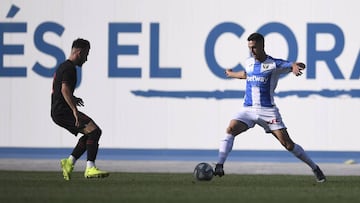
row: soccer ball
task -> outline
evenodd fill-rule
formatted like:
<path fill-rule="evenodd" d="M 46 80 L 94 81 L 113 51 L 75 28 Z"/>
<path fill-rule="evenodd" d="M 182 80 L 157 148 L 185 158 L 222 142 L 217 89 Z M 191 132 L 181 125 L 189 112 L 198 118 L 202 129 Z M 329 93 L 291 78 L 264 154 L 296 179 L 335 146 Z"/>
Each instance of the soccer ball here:
<path fill-rule="evenodd" d="M 203 181 L 210 181 L 213 177 L 213 172 L 214 174 L 213 168 L 210 164 L 202 162 L 202 163 L 197 164 L 194 170 L 193 175 L 196 180 Z"/>

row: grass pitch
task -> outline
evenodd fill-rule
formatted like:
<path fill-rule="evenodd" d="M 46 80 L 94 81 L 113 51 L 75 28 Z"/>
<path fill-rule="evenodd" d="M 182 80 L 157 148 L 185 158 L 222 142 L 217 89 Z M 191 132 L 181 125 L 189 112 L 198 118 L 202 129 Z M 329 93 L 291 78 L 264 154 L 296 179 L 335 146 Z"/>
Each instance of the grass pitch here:
<path fill-rule="evenodd" d="M 74 172 L 71 181 L 63 181 L 61 172 L 34 172 L 12 171 L 0 171 L 0 201 L 5 203 L 18 202 L 37 203 L 41 202 L 82 203 L 89 203 L 94 202 L 101 203 L 120 202 L 129 203 L 135 202 L 158 203 L 189 203 L 193 202 L 222 203 L 240 202 L 249 203 L 257 202 L 261 203 L 300 202 L 324 202 L 328 203 L 351 202 L 360 202 L 360 177 L 354 176 L 329 176 L 326 183 L 316 183 L 312 176 L 283 175 L 238 175 L 228 174 L 221 178 L 217 177 L 210 181 L 203 182 L 195 181 L 190 173 L 186 174 L 142 173 L 113 173 L 106 179 L 83 179 L 83 173 Z"/>

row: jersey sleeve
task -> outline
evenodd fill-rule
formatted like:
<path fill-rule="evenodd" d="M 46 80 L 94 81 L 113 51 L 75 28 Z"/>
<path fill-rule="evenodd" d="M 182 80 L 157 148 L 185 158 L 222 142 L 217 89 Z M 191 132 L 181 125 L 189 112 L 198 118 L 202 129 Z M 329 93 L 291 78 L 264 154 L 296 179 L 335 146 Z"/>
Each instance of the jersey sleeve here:
<path fill-rule="evenodd" d="M 274 59 L 275 63 L 276 63 L 277 71 L 281 73 L 288 73 L 292 71 L 292 64 L 294 63 L 286 60 L 280 59 Z"/>
<path fill-rule="evenodd" d="M 76 70 L 69 68 L 68 68 L 64 70 L 62 76 L 61 84 L 64 83 L 66 83 L 70 88 L 72 92 L 74 92 L 77 80 L 76 75 Z"/>
<path fill-rule="evenodd" d="M 65 69 L 62 74 L 62 81 L 60 82 L 65 83 L 67 83 L 71 81 L 71 71 L 68 70 L 70 69 Z"/>

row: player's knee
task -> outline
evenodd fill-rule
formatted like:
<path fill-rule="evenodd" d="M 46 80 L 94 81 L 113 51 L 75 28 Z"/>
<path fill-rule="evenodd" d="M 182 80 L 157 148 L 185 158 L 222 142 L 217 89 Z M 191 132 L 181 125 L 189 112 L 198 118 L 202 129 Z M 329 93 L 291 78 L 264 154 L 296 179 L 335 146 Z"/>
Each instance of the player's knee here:
<path fill-rule="evenodd" d="M 92 132 L 99 127 L 92 121 L 89 122 L 89 123 L 85 125 L 85 128 L 83 128 L 83 132 L 84 134 L 88 134 Z"/>
<path fill-rule="evenodd" d="M 243 125 L 244 126 L 240 125 L 234 125 L 236 126 L 230 125 L 226 130 L 227 134 L 232 134 L 230 135 L 236 136 L 243 132 L 244 132 L 248 129 L 247 126 Z"/>
<path fill-rule="evenodd" d="M 233 131 L 232 127 L 228 127 L 226 130 L 226 133 L 229 134 L 233 135 Z"/>
<path fill-rule="evenodd" d="M 102 130 L 99 128 L 94 129 L 93 131 L 88 134 L 88 139 L 92 140 L 97 142 L 100 138 L 102 133 Z"/>
<path fill-rule="evenodd" d="M 236 129 L 230 126 L 226 129 L 226 133 L 228 134 L 232 134 L 231 135 L 235 136 L 241 133 L 239 130 L 240 129 Z"/>
<path fill-rule="evenodd" d="M 94 131 L 96 135 L 97 139 L 98 137 L 99 139 L 102 134 L 102 131 L 99 127 L 94 130 Z"/>
<path fill-rule="evenodd" d="M 290 142 L 287 142 L 283 143 L 283 145 L 288 151 L 292 151 L 294 148 L 294 143 Z"/>

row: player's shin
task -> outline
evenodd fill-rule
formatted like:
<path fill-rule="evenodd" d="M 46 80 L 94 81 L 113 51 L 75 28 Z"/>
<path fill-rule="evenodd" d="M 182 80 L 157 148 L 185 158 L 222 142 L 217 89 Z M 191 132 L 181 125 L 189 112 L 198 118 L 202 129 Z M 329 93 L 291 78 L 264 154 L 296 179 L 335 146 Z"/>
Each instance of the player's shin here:
<path fill-rule="evenodd" d="M 71 154 L 74 158 L 73 163 L 83 155 L 86 150 L 86 143 L 88 136 L 84 135 L 80 138 L 79 139 L 77 145 L 76 145 Z"/>
<path fill-rule="evenodd" d="M 218 164 L 224 164 L 225 161 L 231 151 L 232 151 L 234 139 L 235 137 L 232 135 L 228 134 L 221 142 L 220 144 L 218 158 Z"/>
<path fill-rule="evenodd" d="M 292 151 L 291 151 L 296 157 L 304 162 L 308 165 L 313 169 L 316 169 L 317 166 L 307 154 L 301 146 L 297 144 L 294 144 L 294 147 Z"/>
<path fill-rule="evenodd" d="M 91 132 L 92 133 L 87 134 L 88 138 L 86 142 L 87 154 L 87 160 L 93 162 L 95 162 L 98 150 L 98 142 L 100 138 L 101 134 L 101 130 L 98 128 Z"/>

